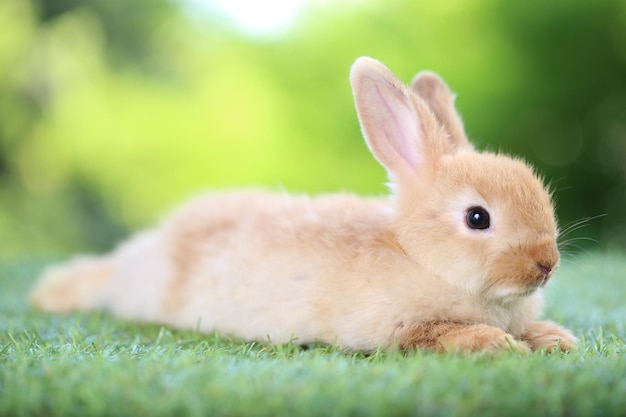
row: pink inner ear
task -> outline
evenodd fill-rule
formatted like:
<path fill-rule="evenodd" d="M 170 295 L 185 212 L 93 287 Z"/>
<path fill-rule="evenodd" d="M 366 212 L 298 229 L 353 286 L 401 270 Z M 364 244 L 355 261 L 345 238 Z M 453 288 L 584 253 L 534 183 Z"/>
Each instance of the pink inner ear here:
<path fill-rule="evenodd" d="M 406 98 L 400 97 L 392 102 L 388 101 L 380 89 L 376 84 L 376 92 L 381 102 L 384 106 L 388 114 L 383 129 L 387 141 L 391 146 L 396 155 L 401 157 L 408 163 L 411 168 L 415 168 L 418 164 L 422 162 L 418 151 L 419 141 L 419 122 L 411 105 L 406 102 Z"/>

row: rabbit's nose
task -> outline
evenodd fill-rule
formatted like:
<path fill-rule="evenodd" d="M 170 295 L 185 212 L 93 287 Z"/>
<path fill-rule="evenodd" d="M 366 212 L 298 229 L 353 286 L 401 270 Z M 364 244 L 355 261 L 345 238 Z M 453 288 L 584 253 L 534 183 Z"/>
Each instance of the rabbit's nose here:
<path fill-rule="evenodd" d="M 556 264 L 549 261 L 548 262 L 544 261 L 537 261 L 536 264 L 540 272 L 536 278 L 536 284 L 540 287 L 544 287 L 547 283 L 550 278 L 551 278 L 551 274 L 555 268 Z"/>
<path fill-rule="evenodd" d="M 544 275 L 548 275 L 552 272 L 553 268 L 553 265 L 546 263 L 538 262 L 536 263 L 538 267 Z"/>
<path fill-rule="evenodd" d="M 553 272 L 557 266 L 560 257 L 556 242 L 548 235 L 544 234 L 537 237 L 537 239 L 529 248 L 529 255 L 531 260 L 533 260 L 539 270 L 546 276 Z"/>

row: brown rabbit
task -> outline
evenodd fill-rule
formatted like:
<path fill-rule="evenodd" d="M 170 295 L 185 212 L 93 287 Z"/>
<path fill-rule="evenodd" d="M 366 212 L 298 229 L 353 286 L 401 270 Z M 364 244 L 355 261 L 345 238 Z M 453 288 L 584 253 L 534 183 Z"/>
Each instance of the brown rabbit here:
<path fill-rule="evenodd" d="M 187 204 L 156 230 L 140 233 L 107 256 L 80 258 L 46 272 L 31 295 L 31 302 L 40 309 L 54 312 L 105 309 L 120 317 L 164 323 L 181 328 L 197 328 L 204 332 L 217 331 L 249 340 L 324 342 L 355 350 L 428 348 L 437 351 L 571 349 L 578 343 L 571 332 L 549 321 L 535 321 L 542 309 L 542 290 L 559 264 L 556 223 L 550 194 L 533 171 L 522 161 L 497 154 L 476 152 L 468 142 L 448 88 L 436 74 L 425 72 L 418 75 L 409 89 L 379 62 L 363 56 L 354 63 L 350 77 L 356 105 L 365 139 L 374 156 L 388 170 L 392 193 L 387 199 L 369 199 L 343 194 L 313 198 L 265 192 L 239 192 L 203 196 Z"/>

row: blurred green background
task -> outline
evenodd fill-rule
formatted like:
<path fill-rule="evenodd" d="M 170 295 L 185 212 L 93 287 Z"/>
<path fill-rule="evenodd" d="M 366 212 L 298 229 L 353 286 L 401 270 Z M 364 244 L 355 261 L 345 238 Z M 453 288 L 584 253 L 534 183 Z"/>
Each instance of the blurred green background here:
<path fill-rule="evenodd" d="M 583 247 L 620 250 L 626 243 L 626 4 L 625 0 L 512 0 L 397 1 L 387 0 L 316 1 L 86 0 L 0 0 L 0 255 L 61 254 L 109 249 L 130 231 L 154 224 L 180 201 L 199 191 L 246 186 L 259 186 L 314 193 L 349 190 L 365 194 L 385 193 L 385 173 L 369 154 L 361 138 L 348 82 L 349 67 L 358 56 L 369 55 L 382 61 L 407 83 L 418 70 L 430 69 L 440 73 L 458 95 L 457 103 L 469 134 L 479 148 L 512 152 L 532 162 L 555 186 L 561 226 L 586 217 L 607 214 L 572 235 L 597 240 L 580 242 Z"/>

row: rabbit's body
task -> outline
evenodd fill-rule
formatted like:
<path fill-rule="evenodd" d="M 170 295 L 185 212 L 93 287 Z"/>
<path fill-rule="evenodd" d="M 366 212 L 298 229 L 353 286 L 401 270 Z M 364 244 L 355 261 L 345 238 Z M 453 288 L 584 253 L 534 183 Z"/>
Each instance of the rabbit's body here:
<path fill-rule="evenodd" d="M 486 323 L 503 329 L 519 338 L 528 320 L 538 309 L 539 295 L 503 305 L 480 299 L 480 294 L 473 294 L 449 284 L 409 258 L 389 227 L 392 213 L 389 200 L 365 199 L 347 194 L 314 198 L 257 192 L 242 192 L 222 195 L 211 195 L 192 201 L 156 230 L 140 233 L 106 257 L 80 258 L 73 264 L 52 271 L 50 276 L 69 277 L 75 270 L 85 283 L 94 277 L 92 291 L 74 293 L 62 284 L 51 301 L 39 301 L 46 309 L 62 311 L 80 305 L 84 309 L 107 309 L 117 316 L 164 323 L 181 328 L 196 328 L 205 332 L 217 330 L 248 340 L 270 340 L 280 343 L 294 339 L 301 343 L 320 341 L 363 350 L 387 347 L 396 342 L 403 331 L 419 323 L 438 321 L 456 321 Z"/>
<path fill-rule="evenodd" d="M 32 302 L 42 309 L 53 311 L 107 309 L 117 316 L 209 332 L 218 331 L 248 340 L 324 342 L 362 351 L 388 347 L 477 350 L 484 349 L 574 347 L 575 339 L 567 330 L 548 322 L 535 322 L 542 305 L 541 289 L 557 268 L 556 227 L 549 193 L 525 163 L 499 155 L 475 152 L 467 142 L 446 86 L 430 73 L 418 79 L 412 92 L 403 86 L 380 63 L 364 59 L 353 68 L 352 81 L 362 126 L 372 152 L 389 171 L 395 192 L 393 198 L 369 199 L 343 194 L 313 198 L 253 191 L 209 195 L 191 201 L 155 230 L 141 233 L 107 256 L 79 259 L 68 265 L 50 269 L 33 293 Z"/>

